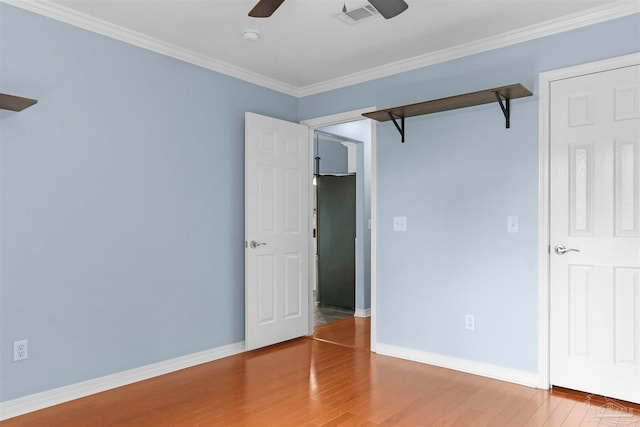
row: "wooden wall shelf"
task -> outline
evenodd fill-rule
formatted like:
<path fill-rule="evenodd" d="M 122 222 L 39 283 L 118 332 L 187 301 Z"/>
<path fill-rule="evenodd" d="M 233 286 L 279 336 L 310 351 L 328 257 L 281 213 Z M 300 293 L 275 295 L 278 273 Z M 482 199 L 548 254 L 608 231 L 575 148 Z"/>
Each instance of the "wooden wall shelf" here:
<path fill-rule="evenodd" d="M 510 100 L 518 98 L 531 96 L 532 94 L 527 88 L 520 84 L 514 84 L 505 86 L 438 99 L 412 104 L 365 113 L 362 115 L 371 119 L 381 122 L 392 120 L 400 133 L 402 138 L 402 142 L 404 142 L 404 120 L 405 118 L 457 109 L 485 104 L 494 102 L 498 102 L 505 117 L 506 123 L 506 128 L 510 128 Z M 396 120 L 400 118 L 401 124 Z"/>
<path fill-rule="evenodd" d="M 8 94 L 0 93 L 0 109 L 15 111 L 21 111 L 37 103 L 37 100 L 33 99 L 20 97 Z"/>

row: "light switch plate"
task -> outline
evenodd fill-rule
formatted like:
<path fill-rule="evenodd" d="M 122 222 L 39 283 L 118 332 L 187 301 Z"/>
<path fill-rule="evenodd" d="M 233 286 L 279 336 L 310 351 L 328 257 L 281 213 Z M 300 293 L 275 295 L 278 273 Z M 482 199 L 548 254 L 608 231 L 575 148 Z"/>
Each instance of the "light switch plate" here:
<path fill-rule="evenodd" d="M 393 230 L 396 231 L 407 231 L 407 217 L 405 216 L 397 216 L 393 218 Z"/>
<path fill-rule="evenodd" d="M 507 233 L 519 233 L 519 216 L 508 216 L 507 219 Z"/>

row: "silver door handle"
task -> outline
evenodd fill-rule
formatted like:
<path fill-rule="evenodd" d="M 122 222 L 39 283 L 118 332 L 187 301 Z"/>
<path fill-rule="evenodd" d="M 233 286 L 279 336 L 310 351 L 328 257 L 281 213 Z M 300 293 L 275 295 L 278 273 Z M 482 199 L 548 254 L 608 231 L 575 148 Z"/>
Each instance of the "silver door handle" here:
<path fill-rule="evenodd" d="M 255 249 L 260 246 L 266 245 L 266 243 L 262 242 L 257 242 L 253 240 L 250 243 L 250 247 L 253 249 Z"/>
<path fill-rule="evenodd" d="M 562 255 L 566 253 L 567 252 L 580 252 L 580 250 L 579 249 L 571 248 L 566 248 L 564 245 L 560 244 L 559 244 L 554 247 L 554 252 L 558 255 Z"/>

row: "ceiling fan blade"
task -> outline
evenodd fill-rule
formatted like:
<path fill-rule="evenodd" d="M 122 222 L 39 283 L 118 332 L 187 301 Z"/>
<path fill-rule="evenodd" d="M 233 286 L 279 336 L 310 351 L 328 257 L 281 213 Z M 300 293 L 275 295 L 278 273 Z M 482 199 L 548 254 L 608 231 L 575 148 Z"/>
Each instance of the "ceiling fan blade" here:
<path fill-rule="evenodd" d="M 408 4 L 403 0 L 368 0 L 371 5 L 386 19 L 390 19 L 402 13 L 408 8 Z"/>
<path fill-rule="evenodd" d="M 270 17 L 276 10 L 285 0 L 259 0 L 258 2 L 248 14 L 251 17 L 261 18 Z"/>

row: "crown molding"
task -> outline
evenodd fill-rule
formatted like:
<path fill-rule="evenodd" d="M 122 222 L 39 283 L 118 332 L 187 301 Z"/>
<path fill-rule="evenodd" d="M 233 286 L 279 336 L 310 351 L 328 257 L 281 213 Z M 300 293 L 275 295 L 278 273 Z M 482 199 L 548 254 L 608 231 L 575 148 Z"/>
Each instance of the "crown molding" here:
<path fill-rule="evenodd" d="M 432 65 L 491 50 L 512 45 L 611 20 L 640 12 L 640 2 L 619 1 L 612 4 L 590 9 L 586 11 L 558 18 L 505 33 L 433 52 L 384 65 L 323 82 L 299 88 L 298 96 L 303 97 L 357 84 Z"/>
<path fill-rule="evenodd" d="M 298 88 L 253 72 L 197 53 L 162 41 L 135 31 L 122 27 L 50 2 L 46 0 L 0 0 L 2 2 L 26 10 L 130 44 L 170 57 L 236 78 L 295 97 L 299 96 Z"/>
<path fill-rule="evenodd" d="M 45 16 L 152 51 L 282 93 L 299 98 L 369 81 L 479 53 L 559 33 L 622 17 L 640 12 L 640 1 L 619 1 L 606 5 L 509 32 L 453 47 L 403 60 L 307 86 L 297 87 L 221 61 L 216 60 L 145 35 L 107 22 L 53 3 L 47 0 L 0 0 L 1 2 Z"/>

